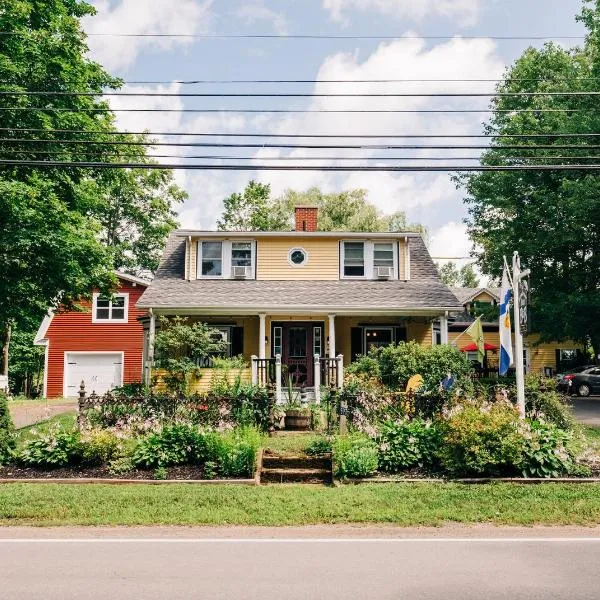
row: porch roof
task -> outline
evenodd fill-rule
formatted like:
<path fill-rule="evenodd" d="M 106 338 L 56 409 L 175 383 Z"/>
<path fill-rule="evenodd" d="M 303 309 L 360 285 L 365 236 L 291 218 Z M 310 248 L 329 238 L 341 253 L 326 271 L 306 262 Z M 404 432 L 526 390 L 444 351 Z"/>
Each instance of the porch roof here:
<path fill-rule="evenodd" d="M 383 281 L 357 280 L 309 281 L 305 280 L 250 280 L 208 279 L 188 281 L 184 279 L 185 237 L 181 237 L 181 232 L 174 232 L 169 238 L 164 255 L 154 280 L 138 302 L 137 307 L 184 312 L 237 313 L 275 312 L 279 311 L 359 313 L 395 312 L 401 314 L 432 314 L 447 311 L 461 311 L 462 307 L 448 287 L 440 280 L 435 266 L 421 237 L 410 237 L 411 277 L 410 281 L 394 280 Z"/>

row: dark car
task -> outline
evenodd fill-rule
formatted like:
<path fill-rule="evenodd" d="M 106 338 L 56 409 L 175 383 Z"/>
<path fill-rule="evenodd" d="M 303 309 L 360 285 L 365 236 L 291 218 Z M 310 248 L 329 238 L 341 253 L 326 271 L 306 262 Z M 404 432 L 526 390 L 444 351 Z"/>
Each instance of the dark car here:
<path fill-rule="evenodd" d="M 556 374 L 557 383 L 560 383 L 566 375 L 577 374 L 592 368 L 596 365 L 585 365 L 572 368 L 566 371 Z"/>
<path fill-rule="evenodd" d="M 576 394 L 582 397 L 586 397 L 592 394 L 600 394 L 600 367 L 595 366 L 587 369 L 579 373 L 573 373 L 567 374 L 559 381 L 558 386 L 561 391 L 571 394 Z"/>

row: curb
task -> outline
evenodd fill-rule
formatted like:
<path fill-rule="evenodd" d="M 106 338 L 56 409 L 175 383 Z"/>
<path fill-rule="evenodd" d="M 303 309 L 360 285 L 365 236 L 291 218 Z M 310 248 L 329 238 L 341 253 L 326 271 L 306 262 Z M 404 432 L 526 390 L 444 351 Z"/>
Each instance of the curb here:
<path fill-rule="evenodd" d="M 256 478 L 248 479 L 232 479 L 210 480 L 181 480 L 131 479 L 88 478 L 45 478 L 41 479 L 37 478 L 15 478 L 13 479 L 5 478 L 0 480 L 0 485 L 5 484 L 23 483 L 48 484 L 83 484 L 124 485 L 128 485 L 132 484 L 137 485 L 165 485 L 184 484 L 207 485 L 242 485 L 257 486 Z"/>

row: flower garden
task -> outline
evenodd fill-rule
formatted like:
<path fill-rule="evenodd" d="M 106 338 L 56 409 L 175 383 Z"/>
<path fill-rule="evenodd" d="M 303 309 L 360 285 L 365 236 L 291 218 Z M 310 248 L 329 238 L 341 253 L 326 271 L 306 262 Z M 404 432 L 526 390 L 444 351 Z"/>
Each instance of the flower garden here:
<path fill-rule="evenodd" d="M 0 466 L 0 477 L 27 478 L 43 477 L 206 480 L 254 477 L 259 449 L 272 445 L 267 435 L 282 425 L 285 412 L 302 410 L 310 415 L 314 434 L 304 446 L 296 444 L 293 453 L 320 456 L 332 454 L 334 475 L 340 479 L 389 478 L 584 477 L 598 474 L 599 459 L 575 422 L 564 397 L 557 392 L 553 381 L 530 376 L 526 383 L 527 415 L 522 419 L 515 406 L 512 382 L 472 380 L 471 366 L 464 354 L 446 345 L 423 348 L 413 343 L 401 343 L 372 351 L 348 367 L 343 390 L 323 390 L 321 403 L 299 407 L 292 397 L 288 406 L 275 406 L 269 391 L 231 376 L 239 361 L 220 361 L 206 395 L 157 392 L 132 384 L 100 398 L 93 395 L 81 401 L 75 427 L 55 426 L 36 434 L 35 429 L 20 443 L 10 420 L 6 398 L 0 398 Z M 414 393 L 405 392 L 407 381 L 416 374 L 422 377 L 422 386 Z"/>

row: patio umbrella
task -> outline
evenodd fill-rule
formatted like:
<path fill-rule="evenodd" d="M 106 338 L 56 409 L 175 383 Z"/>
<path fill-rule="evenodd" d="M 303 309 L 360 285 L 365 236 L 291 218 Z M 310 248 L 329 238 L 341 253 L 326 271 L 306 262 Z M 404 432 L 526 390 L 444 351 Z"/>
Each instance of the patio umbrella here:
<path fill-rule="evenodd" d="M 477 351 L 477 346 L 474 342 L 470 344 L 465 346 L 461 348 L 461 351 L 466 352 L 473 352 Z M 491 350 L 489 351 L 498 350 L 498 346 L 492 344 L 486 343 L 484 343 L 484 350 L 486 351 Z"/>

